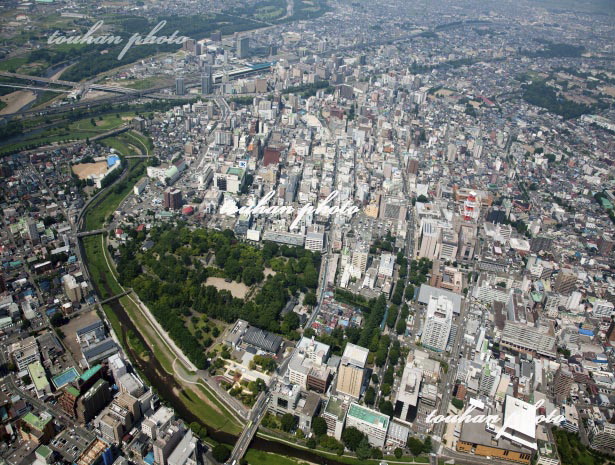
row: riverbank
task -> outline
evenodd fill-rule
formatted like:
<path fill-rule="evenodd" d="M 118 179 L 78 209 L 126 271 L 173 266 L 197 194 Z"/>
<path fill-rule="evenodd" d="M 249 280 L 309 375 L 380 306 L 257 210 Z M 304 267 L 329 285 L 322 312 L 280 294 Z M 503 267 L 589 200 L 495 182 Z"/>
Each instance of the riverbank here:
<path fill-rule="evenodd" d="M 306 446 L 300 445 L 272 435 L 259 430 L 257 433 L 257 437 L 271 441 L 285 444 L 295 449 L 303 450 L 327 460 L 326 464 L 334 462 L 338 464 L 355 465 L 378 465 L 383 461 L 389 464 L 410 465 L 416 464 L 416 465 L 429 463 L 429 457 L 424 456 L 410 457 L 406 456 L 399 459 L 393 456 L 384 456 L 383 459 L 369 459 L 363 460 L 359 459 L 355 456 L 349 455 L 339 455 L 319 449 L 311 449 Z"/>
<path fill-rule="evenodd" d="M 185 410 L 193 413 L 199 423 L 213 430 L 231 434 L 238 434 L 241 430 L 241 426 L 209 389 L 200 382 L 189 381 L 190 371 L 174 358 L 168 344 L 142 312 L 139 305 L 131 295 L 127 295 L 102 307 L 114 331 L 135 365 L 155 387 L 160 392 L 155 382 L 160 376 L 174 379 L 169 393 L 183 402 Z M 104 234 L 83 238 L 83 245 L 88 268 L 93 284 L 101 300 L 125 292 L 120 284 L 109 256 Z M 131 192 L 133 183 L 125 182 L 120 190 L 109 189 L 93 204 L 89 206 L 85 214 L 86 229 L 98 229 L 102 227 L 106 218 L 112 213 Z M 142 164 L 142 160 L 129 160 L 127 178 Z M 145 353 L 135 348 L 144 346 L 150 348 L 152 352 Z M 140 178 L 134 177 L 134 183 Z"/>

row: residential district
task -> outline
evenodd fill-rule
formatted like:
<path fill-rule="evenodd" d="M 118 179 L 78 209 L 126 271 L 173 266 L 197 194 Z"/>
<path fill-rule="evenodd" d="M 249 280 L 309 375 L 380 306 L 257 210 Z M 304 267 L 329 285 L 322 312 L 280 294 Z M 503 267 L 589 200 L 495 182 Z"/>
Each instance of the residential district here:
<path fill-rule="evenodd" d="M 260 7 L 258 2 L 57 2 L 6 2 L 1 6 L 3 67 L 1 183 L 0 280 L 0 462 L 14 465 L 63 463 L 159 465 L 297 463 L 605 464 L 615 462 L 615 281 L 613 276 L 615 235 L 615 30 L 611 3 L 594 2 L 583 11 L 572 2 L 420 2 L 274 1 Z M 51 31 L 70 24 L 85 31 L 100 17 L 124 17 L 154 25 L 162 14 L 250 22 L 234 32 L 224 27 L 202 34 L 186 19 L 195 36 L 176 49 L 166 49 L 100 70 L 107 53 L 101 53 L 94 76 L 73 74 L 82 62 L 42 75 L 35 65 L 52 66 L 35 31 Z"/>

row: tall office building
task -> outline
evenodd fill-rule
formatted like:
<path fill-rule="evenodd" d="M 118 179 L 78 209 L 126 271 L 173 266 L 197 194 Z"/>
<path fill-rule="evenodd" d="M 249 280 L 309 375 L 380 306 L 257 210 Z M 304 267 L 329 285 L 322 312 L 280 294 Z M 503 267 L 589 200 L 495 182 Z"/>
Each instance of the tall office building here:
<path fill-rule="evenodd" d="M 500 382 L 502 374 L 502 370 L 495 359 L 490 359 L 483 367 L 480 378 L 479 393 L 490 397 L 494 396 Z"/>
<path fill-rule="evenodd" d="M 439 244 L 440 230 L 435 222 L 424 221 L 421 227 L 420 246 L 418 250 L 417 258 L 425 258 L 432 260 L 436 258 L 439 250 Z"/>
<path fill-rule="evenodd" d="M 214 88 L 213 81 L 212 71 L 210 66 L 206 66 L 201 77 L 201 93 L 204 95 L 213 93 Z"/>
<path fill-rule="evenodd" d="M 364 370 L 369 352 L 369 350 L 348 342 L 344 351 L 339 367 L 336 389 L 339 394 L 343 394 L 352 398 L 357 399 L 360 397 L 364 374 Z"/>
<path fill-rule="evenodd" d="M 28 219 L 27 223 L 27 227 L 28 237 L 34 246 L 40 243 L 40 237 L 37 228 L 36 222 L 32 219 Z"/>
<path fill-rule="evenodd" d="M 239 59 L 240 58 L 245 58 L 248 56 L 249 50 L 249 38 L 247 37 L 241 37 L 237 39 L 236 48 L 236 53 Z"/>
<path fill-rule="evenodd" d="M 564 295 L 570 295 L 574 289 L 577 279 L 576 273 L 572 269 L 566 268 L 562 268 L 558 273 L 556 277 L 553 289 L 555 292 Z"/>
<path fill-rule="evenodd" d="M 434 351 L 443 352 L 446 348 L 451 328 L 453 313 L 453 301 L 442 295 L 440 296 L 431 296 L 428 304 L 426 318 L 421 341 L 423 346 Z"/>
<path fill-rule="evenodd" d="M 185 82 L 183 77 L 180 77 L 176 78 L 176 95 L 181 95 L 179 96 L 185 95 L 186 91 L 185 86 Z"/>
<path fill-rule="evenodd" d="M 568 398 L 570 394 L 570 390 L 573 382 L 574 381 L 572 372 L 566 367 L 559 366 L 561 367 L 556 371 L 553 381 L 552 388 L 552 394 L 556 397 L 556 401 L 560 401 L 564 400 Z"/>
<path fill-rule="evenodd" d="M 83 289 L 80 283 L 77 283 L 76 279 L 73 275 L 67 274 L 62 277 L 62 282 L 65 292 L 67 296 L 71 302 L 80 302 L 83 297 Z"/>
<path fill-rule="evenodd" d="M 353 275 L 357 277 L 362 276 L 365 272 L 367 268 L 367 263 L 369 255 L 367 247 L 360 247 L 352 251 L 352 259 L 351 263 L 354 271 Z"/>
<path fill-rule="evenodd" d="M 181 208 L 182 204 L 182 194 L 180 190 L 175 188 L 168 187 L 164 192 L 164 208 L 167 208 L 171 210 L 175 210 Z"/>
<path fill-rule="evenodd" d="M 406 421 L 410 407 L 417 407 L 420 389 L 423 376 L 423 371 L 419 368 L 415 367 L 413 363 L 407 363 L 403 372 L 396 398 L 396 406 L 398 402 L 402 405 L 400 417 L 402 420 Z"/>
<path fill-rule="evenodd" d="M 154 442 L 153 448 L 154 456 L 154 463 L 157 465 L 167 465 L 168 458 L 186 433 L 185 429 L 182 423 L 178 422 L 172 422 L 166 429 L 159 431 L 157 439 Z"/>

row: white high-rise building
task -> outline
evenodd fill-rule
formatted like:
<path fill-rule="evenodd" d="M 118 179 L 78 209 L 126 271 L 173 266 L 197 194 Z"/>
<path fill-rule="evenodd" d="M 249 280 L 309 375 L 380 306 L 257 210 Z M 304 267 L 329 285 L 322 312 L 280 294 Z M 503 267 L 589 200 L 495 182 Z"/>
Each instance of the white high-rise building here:
<path fill-rule="evenodd" d="M 400 416 L 402 420 L 406 421 L 410 407 L 415 407 L 417 406 L 421 383 L 424 374 L 420 368 L 415 367 L 413 363 L 407 363 L 404 369 L 399 389 L 397 393 L 396 402 L 402 403 L 402 410 Z"/>
<path fill-rule="evenodd" d="M 434 351 L 440 352 L 445 351 L 451 329 L 453 313 L 453 302 L 446 297 L 442 296 L 431 296 L 428 304 L 426 318 L 421 341 L 423 346 Z"/>
<path fill-rule="evenodd" d="M 378 412 L 364 407 L 355 403 L 351 403 L 346 418 L 346 428 L 353 427 L 366 434 L 370 445 L 383 449 L 389 425 L 389 417 Z"/>
<path fill-rule="evenodd" d="M 352 255 L 352 259 L 351 263 L 354 271 L 358 276 L 354 277 L 361 277 L 365 272 L 367 267 L 368 253 L 366 249 L 361 247 L 353 251 Z"/>
<path fill-rule="evenodd" d="M 418 253 L 417 258 L 426 258 L 430 260 L 437 258 L 439 250 L 438 244 L 439 242 L 440 230 L 435 222 L 428 221 L 424 221 L 421 228 L 420 246 L 418 249 Z"/>

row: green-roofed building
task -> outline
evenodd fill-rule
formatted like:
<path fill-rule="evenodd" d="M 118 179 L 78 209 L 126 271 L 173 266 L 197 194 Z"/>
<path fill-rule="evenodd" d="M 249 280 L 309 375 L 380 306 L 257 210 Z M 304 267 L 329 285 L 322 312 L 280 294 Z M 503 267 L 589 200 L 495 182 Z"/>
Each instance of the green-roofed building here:
<path fill-rule="evenodd" d="M 80 393 L 78 389 L 71 385 L 69 385 L 65 388 L 68 393 L 76 398 L 77 397 L 81 394 Z"/>
<path fill-rule="evenodd" d="M 334 437 L 340 441 L 343 429 L 347 406 L 340 398 L 330 396 L 326 404 L 322 416 L 327 424 L 327 434 Z"/>
<path fill-rule="evenodd" d="M 21 437 L 26 441 L 32 441 L 38 444 L 47 444 L 53 436 L 52 416 L 45 412 L 44 412 L 39 415 L 29 412 L 21 419 L 20 428 Z"/>
<path fill-rule="evenodd" d="M 42 398 L 51 392 L 51 388 L 44 369 L 42 365 L 38 360 L 28 366 L 29 375 L 35 387 L 38 398 Z"/>
<path fill-rule="evenodd" d="M 35 454 L 38 458 L 40 458 L 43 462 L 48 463 L 48 458 L 52 455 L 53 451 L 48 447 L 44 445 L 42 445 L 36 449 Z"/>
<path fill-rule="evenodd" d="M 367 437 L 370 444 L 375 447 L 384 448 L 385 442 L 390 420 L 388 416 L 374 410 L 367 408 L 353 402 L 349 408 L 346 418 L 346 427 L 354 427 L 363 432 Z"/>
<path fill-rule="evenodd" d="M 96 365 L 89 369 L 80 376 L 80 380 L 85 383 L 97 374 L 100 370 L 102 366 L 100 365 Z"/>

